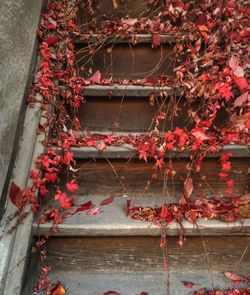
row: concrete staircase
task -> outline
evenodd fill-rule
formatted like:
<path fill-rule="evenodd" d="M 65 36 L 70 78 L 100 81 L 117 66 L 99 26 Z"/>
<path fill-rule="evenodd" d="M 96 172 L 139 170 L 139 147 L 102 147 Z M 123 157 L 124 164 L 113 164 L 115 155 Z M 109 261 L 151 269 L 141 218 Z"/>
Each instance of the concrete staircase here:
<path fill-rule="evenodd" d="M 48 245 L 47 263 L 52 266 L 52 278 L 61 282 L 66 286 L 68 295 L 97 295 L 112 290 L 124 295 L 136 295 L 146 291 L 149 295 L 177 294 L 187 294 L 203 287 L 210 288 L 227 288 L 231 286 L 229 282 L 221 272 L 228 271 L 243 273 L 249 272 L 250 264 L 249 238 L 250 228 L 250 221 L 246 219 L 243 223 L 225 223 L 217 221 L 200 220 L 197 227 L 185 220 L 184 225 L 187 239 L 182 248 L 178 245 L 179 226 L 172 222 L 166 230 L 168 247 L 165 251 L 160 248 L 160 236 L 165 230 L 147 222 L 136 221 L 126 216 L 125 208 L 126 200 L 132 197 L 134 205 L 159 206 L 171 200 L 162 194 L 163 177 L 160 173 L 152 179 L 152 164 L 137 159 L 131 146 L 125 145 L 117 147 L 108 147 L 102 153 L 94 148 L 73 148 L 78 169 L 77 178 L 80 188 L 76 201 L 80 204 L 89 200 L 102 210 L 99 214 L 90 217 L 85 211 L 74 215 L 58 226 L 58 234 L 50 233 L 51 225 L 33 223 L 34 236 L 50 234 Z M 178 115 L 158 128 L 163 132 L 171 128 L 180 127 L 191 128 L 193 123 L 188 120 L 185 98 L 178 97 L 178 89 L 167 87 L 159 87 L 127 85 L 118 85 L 110 86 L 92 85 L 85 88 L 86 104 L 82 104 L 79 114 L 84 131 L 99 134 L 113 133 L 120 134 L 141 134 L 150 130 L 159 107 L 167 109 L 169 100 L 160 98 L 160 92 L 177 95 L 181 110 Z M 161 74 L 173 75 L 172 46 L 173 38 L 163 37 L 164 43 L 157 49 L 151 49 L 151 35 L 137 35 L 138 43 L 132 47 L 125 39 L 115 38 L 107 39 L 104 47 L 93 56 L 93 63 L 84 59 L 81 51 L 87 44 L 76 41 L 76 57 L 79 61 L 79 72 L 84 76 L 97 70 L 101 71 L 105 77 L 116 79 L 137 79 L 144 78 L 146 72 L 151 78 Z M 200 175 L 193 174 L 195 194 L 210 196 L 223 194 L 226 185 L 217 178 L 220 168 L 218 161 L 221 152 L 208 156 L 204 161 L 201 173 L 205 175 L 208 185 L 201 181 Z M 233 151 L 232 165 L 235 172 L 235 191 L 239 194 L 245 194 L 249 189 L 250 179 L 248 174 L 250 161 L 248 149 L 243 146 L 227 146 L 226 151 Z M 185 176 L 185 167 L 188 162 L 189 153 L 173 153 L 165 156 L 172 161 L 175 168 L 180 175 Z M 136 5 L 132 1 L 128 1 L 116 12 L 120 18 L 130 13 L 139 15 L 146 2 L 141 0 Z M 179 199 L 183 188 L 183 178 L 178 178 L 169 187 L 172 195 Z M 107 17 L 114 17 L 106 1 L 99 1 L 99 13 L 107 12 Z M 115 196 L 114 202 L 106 206 L 100 206 L 100 202 L 111 195 Z M 157 98 L 154 106 L 150 106 L 148 97 L 154 91 Z M 181 281 L 191 281 L 198 286 L 192 289 L 186 288 Z M 29 272 L 35 274 L 36 258 L 32 259 Z M 32 282 L 31 278 L 27 283 L 26 290 L 28 295 Z M 157 65 L 161 55 L 164 60 L 156 70 L 152 71 Z M 95 42 L 99 37 L 94 35 L 89 42 Z M 112 47 L 112 58 L 106 49 Z M 62 181 L 66 182 L 67 176 L 62 174 Z M 164 268 L 164 262 L 169 264 L 169 268 Z M 90 18 L 87 14 L 79 18 Z M 223 122 L 223 116 L 218 124 Z"/>

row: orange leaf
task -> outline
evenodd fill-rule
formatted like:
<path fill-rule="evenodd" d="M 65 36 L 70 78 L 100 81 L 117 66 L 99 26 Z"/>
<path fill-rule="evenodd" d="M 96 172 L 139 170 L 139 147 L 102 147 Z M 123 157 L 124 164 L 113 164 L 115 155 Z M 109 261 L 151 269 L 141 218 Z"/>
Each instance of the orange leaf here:
<path fill-rule="evenodd" d="M 53 295 L 64 295 L 66 293 L 64 287 L 59 283 L 55 289 L 53 289 L 52 294 Z"/>

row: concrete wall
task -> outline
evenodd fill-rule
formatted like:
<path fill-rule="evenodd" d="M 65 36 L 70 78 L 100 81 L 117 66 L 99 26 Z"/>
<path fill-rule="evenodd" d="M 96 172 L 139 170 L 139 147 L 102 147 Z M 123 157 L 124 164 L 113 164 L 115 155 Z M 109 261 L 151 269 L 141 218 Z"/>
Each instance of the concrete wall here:
<path fill-rule="evenodd" d="M 24 94 L 27 92 L 26 87 L 28 80 L 30 69 L 36 37 L 36 29 L 38 25 L 42 4 L 42 0 L 0 0 L 0 196 L 3 194 L 4 182 L 6 191 L 6 176 L 11 167 L 9 168 L 11 158 L 14 159 L 12 152 L 14 147 L 15 137 L 18 129 L 17 127 L 22 124 L 20 110 L 24 108 Z"/>

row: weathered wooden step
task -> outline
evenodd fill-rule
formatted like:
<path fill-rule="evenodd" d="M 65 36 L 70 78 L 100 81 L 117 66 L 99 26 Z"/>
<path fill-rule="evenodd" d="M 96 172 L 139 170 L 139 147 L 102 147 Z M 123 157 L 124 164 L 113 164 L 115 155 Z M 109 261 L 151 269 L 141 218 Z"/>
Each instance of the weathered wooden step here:
<path fill-rule="evenodd" d="M 33 228 L 35 235 L 44 235 L 50 233 L 50 235 L 63 236 L 149 236 L 156 236 L 161 234 L 162 230 L 159 226 L 152 223 L 139 221 L 126 216 L 125 208 L 127 198 L 120 197 L 116 197 L 111 205 L 101 206 L 101 213 L 94 215 L 88 215 L 84 212 L 74 215 L 66 219 L 63 223 L 58 225 L 58 232 L 56 233 L 51 232 L 52 224 L 40 224 L 34 223 Z M 213 235 L 245 235 L 250 233 L 250 219 L 246 219 L 240 222 L 229 223 L 212 220 L 201 219 L 197 221 L 197 226 L 187 221 L 183 220 L 183 225 L 186 235 L 196 236 L 201 234 L 210 236 Z M 133 198 L 133 205 L 137 205 L 157 207 L 162 206 L 163 202 L 167 201 L 170 199 L 158 197 L 145 197 L 139 198 Z M 103 196 L 79 197 L 76 198 L 76 203 L 81 204 L 89 200 L 98 207 L 103 199 Z M 175 222 L 171 222 L 166 229 L 167 235 L 174 236 L 180 234 L 180 226 Z"/>
<path fill-rule="evenodd" d="M 244 274 L 249 272 L 250 251 L 248 247 L 249 241 L 248 237 L 222 236 L 220 237 L 188 237 L 181 249 L 178 243 L 178 237 L 167 237 L 168 247 L 166 259 L 169 265 L 168 271 L 163 269 L 163 252 L 159 245 L 159 237 L 56 237 L 51 237 L 48 242 L 46 263 L 52 266 L 51 273 L 51 278 L 55 281 L 59 280 L 67 289 L 67 294 L 74 295 L 98 295 L 110 290 L 118 292 L 122 295 L 140 294 L 144 291 L 151 295 L 167 295 L 167 286 L 169 281 L 169 294 L 190 294 L 190 290 L 195 290 L 205 287 L 210 289 L 214 288 L 221 289 L 232 287 L 231 283 L 221 272 L 229 271 Z M 182 281 L 192 281 L 197 287 L 193 289 L 185 288 Z M 34 274 L 34 268 L 30 268 L 30 273 Z"/>
<path fill-rule="evenodd" d="M 77 270 L 83 273 L 97 273 L 118 272 L 128 273 L 135 272 L 142 273 L 163 272 L 163 253 L 160 247 L 160 241 L 159 237 L 61 237 L 52 237 L 48 242 L 48 260 L 53 264 L 55 269 L 62 271 L 70 271 Z M 204 247 L 204 243 L 206 248 L 212 270 L 217 272 L 222 271 L 232 271 L 245 251 L 240 266 L 242 272 L 249 271 L 250 249 L 246 249 L 249 243 L 248 237 L 226 236 L 221 237 L 187 237 L 182 249 L 178 244 L 178 237 L 168 237 L 168 255 L 169 271 L 172 272 L 178 271 L 183 273 L 188 272 L 207 271 L 207 259 Z"/>
<path fill-rule="evenodd" d="M 167 178 L 164 174 L 165 167 L 162 168 L 162 171 L 154 169 L 154 162 L 150 161 L 147 163 L 143 160 L 124 161 L 120 160 L 111 160 L 99 159 L 95 161 L 88 161 L 78 160 L 75 169 L 77 170 L 75 173 L 76 179 L 79 186 L 79 195 L 99 195 L 108 196 L 111 194 L 118 196 L 125 194 L 132 197 L 148 196 L 149 197 L 167 195 L 178 200 L 184 194 L 184 184 L 187 172 L 186 167 L 189 162 L 189 159 L 173 159 L 169 164 L 166 160 L 167 166 L 172 168 L 174 172 L 173 176 Z M 192 177 L 194 186 L 193 195 L 207 197 L 224 195 L 227 188 L 225 180 L 221 180 L 218 175 L 221 171 L 220 163 L 215 159 L 204 159 L 200 172 L 191 171 L 190 177 Z M 243 195 L 250 190 L 250 176 L 248 173 L 250 159 L 240 158 L 232 158 L 232 172 L 235 185 L 232 189 L 235 195 Z M 63 190 L 67 181 L 67 172 L 62 176 L 61 183 Z"/>
<path fill-rule="evenodd" d="M 154 130 L 156 126 L 160 132 L 164 132 L 170 129 L 173 130 L 177 127 L 189 130 L 195 127 L 196 123 L 192 114 L 195 113 L 202 119 L 204 110 L 200 107 L 200 101 L 189 103 L 184 97 L 170 96 L 166 93 L 162 95 L 156 91 L 152 91 L 153 87 L 146 87 L 148 92 L 152 90 L 150 95 L 145 95 L 143 88 L 138 89 L 142 92 L 144 96 L 139 96 L 138 92 L 136 95 L 136 85 L 133 89 L 135 96 L 126 96 L 126 86 L 119 88 L 119 92 L 114 94 L 121 94 L 120 96 L 113 95 L 113 93 L 108 93 L 109 85 L 104 91 L 102 86 L 97 86 L 91 85 L 83 89 L 90 94 L 88 87 L 92 87 L 90 92 L 93 91 L 92 95 L 85 96 L 86 102 L 80 106 L 77 116 L 79 118 L 82 129 L 86 131 L 117 132 L 144 133 Z M 214 120 L 214 128 L 225 128 L 230 122 L 230 114 L 223 108 L 218 113 L 218 117 Z M 95 92 L 100 90 L 103 96 L 94 96 Z M 69 111 L 69 114 L 72 118 L 75 114 Z M 121 93 L 124 90 L 123 96 Z M 104 93 L 106 91 L 106 97 Z"/>
<path fill-rule="evenodd" d="M 164 44 L 157 48 L 152 48 L 147 44 L 141 44 L 141 43 L 133 46 L 132 48 L 130 44 L 115 44 L 102 46 L 98 46 L 101 48 L 94 49 L 89 54 L 89 48 L 84 45 L 76 44 L 75 49 L 75 58 L 79 73 L 82 77 L 89 77 L 97 71 L 101 72 L 103 78 L 110 79 L 127 79 L 131 80 L 144 79 L 148 78 L 157 80 L 158 76 L 174 77 L 173 69 L 178 65 L 180 56 L 176 56 L 172 46 L 169 44 Z"/>
<path fill-rule="evenodd" d="M 178 101 L 171 101 L 166 98 L 155 98 L 154 105 L 150 105 L 148 97 L 141 98 L 137 97 L 125 97 L 112 98 L 106 97 L 90 97 L 86 98 L 86 103 L 81 106 L 79 110 L 78 115 L 83 130 L 93 131 L 130 132 L 144 133 L 154 129 L 158 120 L 159 124 L 157 129 L 162 132 L 176 127 L 189 129 L 193 128 L 195 124 L 192 118 L 188 116 L 188 107 L 187 102 L 183 99 Z M 171 110 L 175 113 L 171 115 Z M 221 121 L 226 118 L 222 117 Z M 160 115 L 162 119 L 158 119 Z"/>

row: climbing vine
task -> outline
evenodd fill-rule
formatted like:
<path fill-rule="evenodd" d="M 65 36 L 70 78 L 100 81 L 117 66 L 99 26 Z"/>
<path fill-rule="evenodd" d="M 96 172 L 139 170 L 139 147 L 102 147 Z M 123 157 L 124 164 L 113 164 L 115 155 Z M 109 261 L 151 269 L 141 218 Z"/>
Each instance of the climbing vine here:
<path fill-rule="evenodd" d="M 161 208 L 141 207 L 134 207 L 131 200 L 127 201 L 126 213 L 132 218 L 156 223 L 163 227 L 174 221 L 180 224 L 180 233 L 179 246 L 184 242 L 185 229 L 182 225 L 184 218 L 194 224 L 200 218 L 216 219 L 226 222 L 234 222 L 250 216 L 244 209 L 250 202 L 250 194 L 235 195 L 234 188 L 235 184 L 234 173 L 231 161 L 234 152 L 222 152 L 226 145 L 250 145 L 250 98 L 248 81 L 249 75 L 249 39 L 250 35 L 249 20 L 250 7 L 247 1 L 212 0 L 204 1 L 150 0 L 148 4 L 149 9 L 156 12 L 149 17 L 112 19 L 93 17 L 91 21 L 79 25 L 78 9 L 82 6 L 90 16 L 95 16 L 95 3 L 90 0 L 85 1 L 73 0 L 49 0 L 37 32 L 40 41 L 38 67 L 28 98 L 30 107 L 40 103 L 43 121 L 37 128 L 37 133 L 45 133 L 44 144 L 47 150 L 36 159 L 36 168 L 29 173 L 34 185 L 20 191 L 12 184 L 10 196 L 20 211 L 25 204 L 31 204 L 33 212 L 42 211 L 39 218 L 40 223 L 53 222 L 52 230 L 56 231 L 59 224 L 69 217 L 81 211 L 87 211 L 89 215 L 99 214 L 100 210 L 89 201 L 76 206 L 74 194 L 78 189 L 73 148 L 78 147 L 95 147 L 101 154 L 108 147 L 113 146 L 130 145 L 134 151 L 131 157 L 138 156 L 140 161 L 154 161 L 153 172 L 162 171 L 165 180 L 171 180 L 176 174 L 175 167 L 170 163 L 173 156 L 188 152 L 190 160 L 186 167 L 186 177 L 183 181 L 183 194 L 177 203 L 164 203 Z M 86 86 L 93 85 L 113 85 L 168 86 L 179 90 L 178 96 L 185 99 L 192 128 L 175 127 L 165 132 L 161 130 L 160 123 L 178 115 L 180 108 L 175 94 L 161 93 L 152 93 L 149 97 L 149 104 L 154 105 L 159 96 L 163 101 L 170 100 L 172 113 L 160 108 L 149 132 L 138 135 L 94 134 L 85 131 L 78 116 L 78 111 L 86 102 L 83 92 Z M 86 43 L 85 51 L 90 57 L 104 46 L 110 39 L 120 37 L 135 45 L 137 41 L 137 34 L 151 34 L 151 48 L 162 48 L 162 35 L 167 35 L 174 40 L 173 48 L 175 64 L 173 76 L 146 77 L 142 79 L 130 80 L 106 78 L 99 70 L 89 75 L 82 75 L 76 59 L 76 42 Z M 218 178 L 225 182 L 226 189 L 223 196 L 215 196 L 211 198 L 204 196 L 195 196 L 192 176 L 192 172 L 199 172 L 206 155 L 221 153 L 219 160 L 221 168 Z M 61 283 L 53 289 L 47 275 L 49 268 L 44 265 L 36 291 L 42 290 L 48 294 L 64 294 Z M 201 290 L 194 294 L 249 294 L 242 290 L 233 289 L 226 291 L 217 291 Z M 67 171 L 68 181 L 64 188 L 60 182 L 62 172 Z M 115 11 L 118 7 L 119 1 L 113 0 L 111 5 Z M 167 248 L 164 235 L 161 240 L 161 248 Z M 46 243 L 42 240 L 38 240 L 37 245 L 41 249 Z M 56 201 L 43 206 L 43 199 Z M 103 201 L 107 205 L 113 201 L 113 196 Z M 249 284 L 249 278 L 241 278 L 235 281 L 243 281 Z M 90 42 L 93 35 L 97 35 L 95 42 Z M 221 115 L 225 120 L 220 123 Z"/>

